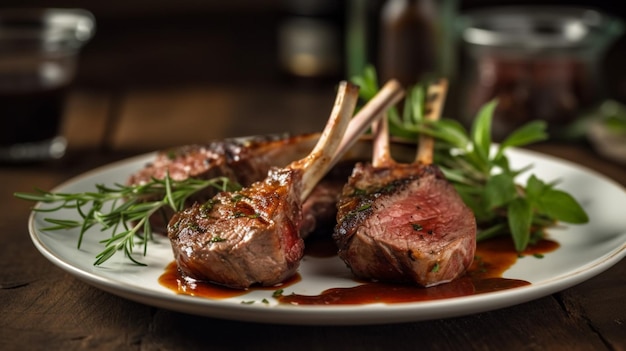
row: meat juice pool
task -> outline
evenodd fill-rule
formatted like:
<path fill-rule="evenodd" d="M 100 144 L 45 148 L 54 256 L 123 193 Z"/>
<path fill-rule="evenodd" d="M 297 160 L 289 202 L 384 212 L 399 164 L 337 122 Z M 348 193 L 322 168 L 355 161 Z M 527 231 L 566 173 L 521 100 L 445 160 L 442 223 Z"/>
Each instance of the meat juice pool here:
<path fill-rule="evenodd" d="M 510 289 L 530 285 L 526 280 L 502 278 L 502 274 L 514 264 L 522 256 L 539 259 L 542 255 L 556 250 L 560 245 L 555 241 L 544 239 L 531 246 L 520 255 L 514 248 L 509 237 L 491 239 L 478 244 L 474 262 L 465 275 L 449 283 L 427 288 L 409 285 L 360 281 L 355 278 L 359 285 L 351 288 L 330 288 L 317 295 L 304 295 L 288 292 L 284 294 L 272 295 L 280 304 L 307 305 L 354 305 L 374 303 L 400 303 L 436 300 L 473 295 Z M 183 277 L 173 261 L 159 279 L 160 284 L 177 293 L 212 299 L 223 299 L 241 296 L 253 290 L 267 290 L 271 292 L 286 289 L 304 279 L 298 274 L 278 286 L 272 287 L 253 287 L 246 290 L 232 289 Z M 314 242 L 314 250 L 306 254 L 315 257 L 330 257 L 328 247 L 333 245 L 326 245 L 323 240 Z"/>

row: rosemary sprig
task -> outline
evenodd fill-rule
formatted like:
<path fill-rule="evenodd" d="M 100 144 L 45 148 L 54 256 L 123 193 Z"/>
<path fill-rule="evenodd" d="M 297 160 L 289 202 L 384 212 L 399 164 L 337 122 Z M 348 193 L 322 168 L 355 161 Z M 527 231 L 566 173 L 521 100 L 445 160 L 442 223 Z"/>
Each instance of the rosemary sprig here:
<path fill-rule="evenodd" d="M 468 132 L 457 120 L 443 118 L 437 121 L 425 120 L 425 86 L 419 84 L 409 88 L 402 113 L 394 109 L 388 112 L 390 132 L 394 136 L 414 140 L 422 133 L 432 136 L 436 141 L 434 160 L 457 190 L 465 202 L 474 212 L 479 228 L 477 239 L 479 241 L 498 235 L 511 235 L 517 251 L 521 252 L 534 240 L 542 237 L 546 228 L 556 225 L 558 221 L 577 224 L 588 222 L 588 216 L 578 202 L 570 195 L 556 188 L 556 183 L 545 183 L 534 175 L 530 176 L 525 184 L 519 184 L 516 179 L 519 175 L 530 170 L 531 166 L 520 169 L 512 169 L 505 154 L 506 148 L 519 147 L 547 139 L 546 124 L 542 121 L 532 121 L 512 133 L 498 145 L 491 142 L 491 125 L 494 111 L 497 105 L 495 100 L 483 105 Z M 361 97 L 365 100 L 369 99 L 379 90 L 375 67 L 369 66 L 362 76 L 353 78 L 354 83 L 361 86 Z"/>
<path fill-rule="evenodd" d="M 99 226 L 101 231 L 112 230 L 111 237 L 99 241 L 105 247 L 96 257 L 94 265 L 101 265 L 118 252 L 123 252 L 134 264 L 145 265 L 133 257 L 135 245 L 142 245 L 144 257 L 147 252 L 148 242 L 154 238 L 150 217 L 167 206 L 174 211 L 182 210 L 190 196 L 211 186 L 219 191 L 236 191 L 241 187 L 224 176 L 206 180 L 189 178 L 181 181 L 173 181 L 168 173 L 163 179 L 152 178 L 149 182 L 139 185 L 124 185 L 116 183 L 112 187 L 96 183 L 94 192 L 71 193 L 51 192 L 36 189 L 34 193 L 17 193 L 13 195 L 19 199 L 55 205 L 48 207 L 38 206 L 33 211 L 42 212 L 53 212 L 63 209 L 75 209 L 80 216 L 80 220 L 44 218 L 51 225 L 40 229 L 49 231 L 80 229 L 77 248 L 81 247 L 85 233 L 94 226 Z"/>

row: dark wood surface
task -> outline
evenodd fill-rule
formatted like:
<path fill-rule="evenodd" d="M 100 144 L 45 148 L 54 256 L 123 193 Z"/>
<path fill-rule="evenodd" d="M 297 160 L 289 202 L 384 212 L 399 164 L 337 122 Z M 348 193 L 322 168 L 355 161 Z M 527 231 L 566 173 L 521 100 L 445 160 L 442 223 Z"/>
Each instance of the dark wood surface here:
<path fill-rule="evenodd" d="M 320 130 L 330 110 L 334 94 L 332 83 L 296 84 L 285 82 L 277 71 L 257 72 L 255 77 L 239 72 L 239 79 L 230 81 L 213 66 L 196 78 L 191 67 L 185 67 L 182 74 L 161 74 L 168 68 L 159 61 L 142 66 L 141 60 L 160 50 L 128 52 L 131 39 L 147 41 L 149 29 L 131 32 L 117 42 L 111 31 L 102 33 L 101 41 L 86 52 L 79 82 L 69 99 L 64 128 L 70 147 L 68 154 L 61 160 L 41 164 L 0 166 L 0 350 L 360 350 L 601 350 L 626 350 L 626 259 L 586 282 L 555 294 L 508 308 L 463 317 L 411 323 L 365 326 L 292 326 L 250 323 L 202 317 L 170 311 L 133 302 L 99 290 L 79 280 L 52 264 L 37 251 L 30 240 L 27 225 L 31 204 L 14 198 L 15 191 L 30 191 L 35 187 L 50 189 L 71 178 L 95 167 L 158 148 L 225 137 L 290 131 L 295 133 Z M 532 146 L 534 150 L 573 161 L 597 171 L 626 187 L 626 168 L 602 158 L 584 143 L 551 143 Z M 192 37 L 179 46 L 200 45 L 202 37 Z M 164 36 L 159 43 L 164 45 L 178 42 L 174 37 Z M 178 64 L 186 59 L 177 56 L 171 59 Z"/>
<path fill-rule="evenodd" d="M 14 191 L 30 191 L 35 187 L 49 189 L 89 169 L 142 152 L 120 141 L 116 147 L 105 140 L 119 140 L 116 136 L 102 136 L 100 141 L 95 136 L 86 142 L 81 132 L 74 137 L 69 133 L 70 145 L 75 145 L 64 159 L 46 164 L 0 167 L 0 179 L 3 210 L 0 215 L 0 350 L 49 349 L 88 349 L 99 350 L 122 349 L 238 349 L 340 349 L 412 349 L 425 346 L 429 349 L 540 349 L 621 350 L 626 348 L 626 261 L 622 261 L 607 271 L 573 288 L 530 302 L 500 310 L 457 318 L 378 326 L 316 327 L 258 324 L 207 318 L 173 312 L 129 301 L 94 288 L 74 278 L 45 259 L 30 242 L 26 221 L 32 204 L 13 198 Z M 626 185 L 626 169 L 601 158 L 585 145 L 548 143 L 533 147 L 533 149 L 577 162 Z M 78 126 L 86 119 L 93 124 L 100 105 L 95 96 L 79 92 L 73 98 L 74 111 L 68 123 Z M 245 111 L 232 114 L 229 129 L 235 135 L 237 127 L 249 124 L 253 111 Z M 152 98 L 136 100 L 128 97 L 126 110 L 141 110 L 152 104 Z M 327 94 L 306 94 L 301 103 L 306 104 L 308 99 L 317 100 L 323 112 L 331 100 Z M 282 124 L 315 129 L 317 122 L 303 120 L 302 115 Z M 240 102 L 259 98 L 243 91 L 230 93 Z M 283 116 L 291 103 L 285 101 L 279 104 L 269 104 Z M 281 128 L 279 124 L 246 130 L 246 134 Z M 276 95 L 298 97 L 293 92 L 275 91 Z M 189 105 L 188 101 L 181 92 L 182 105 Z M 81 110 L 88 104 L 92 109 Z"/>

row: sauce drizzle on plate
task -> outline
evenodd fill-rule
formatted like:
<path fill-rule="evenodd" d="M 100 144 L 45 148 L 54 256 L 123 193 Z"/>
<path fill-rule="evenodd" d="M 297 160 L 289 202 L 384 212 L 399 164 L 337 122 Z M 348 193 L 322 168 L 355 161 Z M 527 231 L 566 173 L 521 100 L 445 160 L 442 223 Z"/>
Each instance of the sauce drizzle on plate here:
<path fill-rule="evenodd" d="M 437 300 L 493 292 L 529 285 L 527 281 L 515 279 L 503 278 L 502 274 L 516 262 L 520 256 L 530 259 L 539 259 L 544 254 L 556 250 L 560 245 L 556 242 L 548 239 L 544 239 L 531 246 L 521 255 L 516 252 L 509 237 L 491 239 L 478 244 L 473 264 L 464 276 L 449 283 L 427 288 L 408 285 L 373 282 L 361 282 L 355 287 L 327 289 L 318 295 L 282 294 L 274 294 L 273 298 L 277 299 L 279 303 L 298 305 L 335 305 L 385 303 L 399 303 Z M 241 296 L 253 290 L 267 290 L 277 292 L 300 281 L 301 277 L 297 274 L 287 281 L 279 285 L 270 287 L 255 287 L 245 290 L 233 289 L 181 276 L 176 266 L 176 262 L 171 262 L 159 280 L 160 284 L 178 293 L 214 299 L 222 299 Z M 306 255 L 324 257 L 328 256 L 328 245 L 318 241 Z"/>

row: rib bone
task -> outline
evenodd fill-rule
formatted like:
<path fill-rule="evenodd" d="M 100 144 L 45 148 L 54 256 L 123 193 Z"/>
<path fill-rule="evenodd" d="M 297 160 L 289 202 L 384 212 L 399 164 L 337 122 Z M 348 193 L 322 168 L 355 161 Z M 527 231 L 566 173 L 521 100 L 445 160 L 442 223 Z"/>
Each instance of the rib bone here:
<path fill-rule="evenodd" d="M 391 156 L 389 144 L 389 138 L 388 119 L 386 117 L 375 121 L 372 127 L 374 135 L 372 165 L 375 167 L 390 167 L 396 165 L 396 163 Z M 426 113 L 425 119 L 435 121 L 439 119 L 445 102 L 448 84 L 446 79 L 442 79 L 430 85 L 427 92 Z M 426 165 L 433 163 L 434 142 L 433 138 L 422 133 L 419 138 L 418 148 L 415 162 Z"/>
<path fill-rule="evenodd" d="M 389 109 L 392 105 L 398 102 L 404 95 L 404 90 L 397 80 L 393 79 L 386 83 L 376 95 L 354 116 L 334 157 L 332 164 L 336 163 L 353 144 L 357 141 L 358 137 L 364 133 L 374 120 L 380 121 L 385 114 L 385 111 Z"/>
<path fill-rule="evenodd" d="M 358 99 L 358 87 L 350 83 L 344 81 L 339 84 L 338 93 L 329 119 L 316 145 L 310 154 L 304 158 L 300 160 L 292 162 L 288 167 L 294 169 L 298 168 L 304 170 L 302 181 L 303 187 L 302 189 L 301 200 L 305 199 L 322 177 L 326 174 L 330 167 L 334 156 L 347 129 Z"/>
<path fill-rule="evenodd" d="M 439 81 L 430 85 L 427 92 L 426 111 L 425 119 L 435 121 L 439 119 L 444 106 L 448 83 L 446 79 L 440 79 Z M 423 164 L 430 164 L 433 162 L 434 142 L 432 137 L 421 133 L 419 140 L 419 145 L 416 157 L 416 162 Z"/>
<path fill-rule="evenodd" d="M 346 129 L 343 124 L 336 129 L 332 129 L 333 125 L 338 123 L 333 116 L 341 111 L 338 107 L 339 100 L 345 99 L 339 93 L 333 113 L 318 143 L 310 155 L 302 160 L 294 162 L 290 167 L 302 167 L 308 169 L 303 176 L 303 186 L 302 199 L 304 200 L 319 181 L 358 139 L 375 120 L 380 120 L 386 110 L 399 101 L 404 96 L 404 91 L 398 81 L 390 80 L 383 87 L 349 122 Z M 354 110 L 354 104 L 350 107 Z"/>

